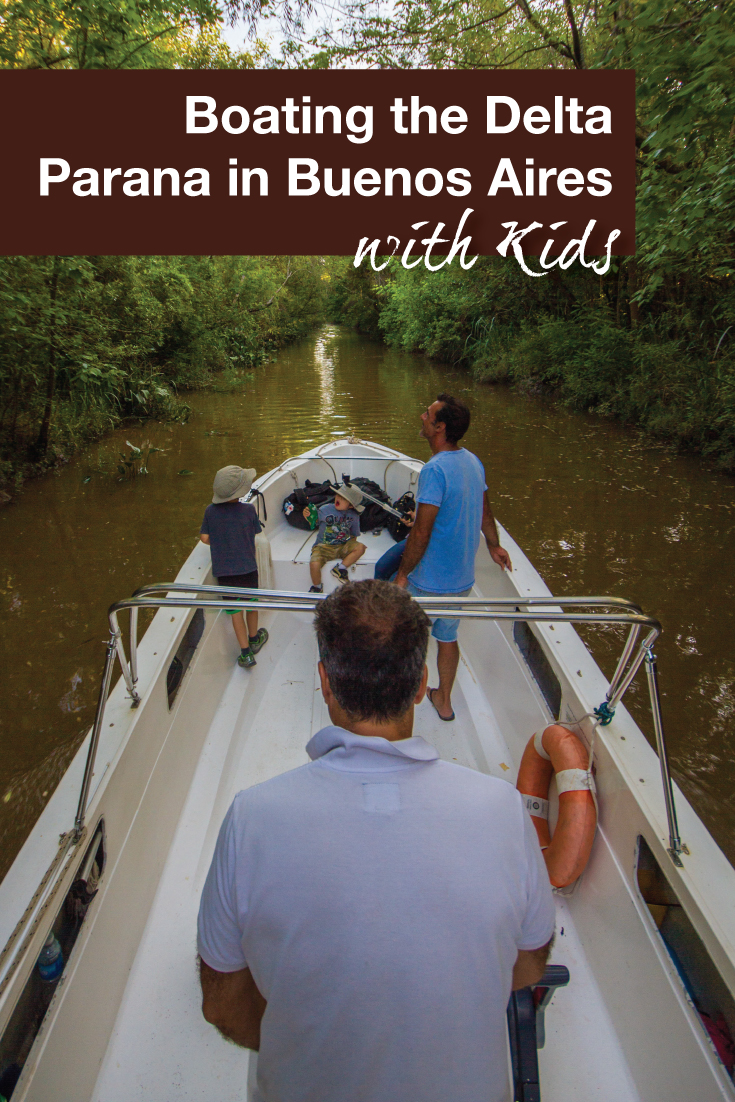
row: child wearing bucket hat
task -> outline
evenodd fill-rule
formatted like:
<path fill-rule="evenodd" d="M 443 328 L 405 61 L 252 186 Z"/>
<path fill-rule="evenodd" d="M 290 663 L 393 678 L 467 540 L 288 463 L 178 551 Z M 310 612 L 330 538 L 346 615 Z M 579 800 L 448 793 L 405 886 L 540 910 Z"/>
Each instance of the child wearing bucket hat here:
<path fill-rule="evenodd" d="M 338 560 L 330 572 L 341 584 L 348 581 L 347 568 L 354 563 L 364 554 L 366 547 L 356 539 L 360 532 L 358 513 L 363 512 L 362 494 L 356 486 L 345 485 L 338 490 L 333 503 L 326 503 L 318 509 L 319 530 L 310 557 L 311 592 L 322 592 L 321 571 L 326 562 Z M 308 520 L 309 506 L 303 511 Z"/>
<path fill-rule="evenodd" d="M 207 507 L 200 531 L 200 540 L 211 547 L 212 569 L 218 585 L 253 589 L 258 588 L 258 576 L 254 538 L 262 529 L 256 510 L 251 504 L 240 501 L 248 492 L 256 475 L 255 469 L 245 469 L 232 465 L 219 470 L 214 478 L 212 503 Z M 248 669 L 256 664 L 255 655 L 268 639 L 268 630 L 258 627 L 258 611 L 241 612 L 229 609 L 226 614 L 231 616 L 236 637 L 241 649 L 238 664 Z"/>

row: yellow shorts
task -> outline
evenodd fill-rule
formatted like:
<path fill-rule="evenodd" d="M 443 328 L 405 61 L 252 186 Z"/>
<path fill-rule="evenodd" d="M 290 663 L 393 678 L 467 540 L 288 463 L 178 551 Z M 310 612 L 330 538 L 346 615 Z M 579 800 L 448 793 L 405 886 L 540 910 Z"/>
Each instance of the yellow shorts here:
<path fill-rule="evenodd" d="M 311 551 L 310 561 L 318 563 L 321 568 L 326 563 L 338 559 L 342 559 L 359 546 L 357 539 L 353 536 L 350 540 L 343 544 L 331 544 L 323 543 L 315 545 Z"/>

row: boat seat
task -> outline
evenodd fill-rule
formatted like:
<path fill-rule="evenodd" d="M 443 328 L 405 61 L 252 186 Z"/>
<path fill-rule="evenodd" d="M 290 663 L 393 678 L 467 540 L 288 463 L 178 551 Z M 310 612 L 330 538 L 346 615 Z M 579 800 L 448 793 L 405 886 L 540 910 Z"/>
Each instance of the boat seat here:
<path fill-rule="evenodd" d="M 385 528 L 377 537 L 371 532 L 360 533 L 359 541 L 366 546 L 366 551 L 359 561 L 360 564 L 375 563 L 391 547 L 396 543 Z M 300 564 L 309 562 L 311 551 L 316 537 L 313 533 L 300 548 L 296 554 L 294 561 Z M 295 530 L 303 539 L 308 534 Z"/>

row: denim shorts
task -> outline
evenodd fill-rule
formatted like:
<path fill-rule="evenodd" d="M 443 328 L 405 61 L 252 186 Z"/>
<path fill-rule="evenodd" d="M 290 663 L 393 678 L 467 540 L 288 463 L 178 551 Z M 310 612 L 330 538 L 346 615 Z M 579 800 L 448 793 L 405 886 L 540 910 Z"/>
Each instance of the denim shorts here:
<path fill-rule="evenodd" d="M 452 642 L 457 640 L 459 618 L 445 618 L 441 617 L 431 618 L 432 622 L 432 636 L 441 642 Z M 406 588 L 411 595 L 422 597 L 440 597 L 445 595 L 448 599 L 467 596 L 471 593 L 472 587 L 459 593 L 449 594 L 439 594 L 421 589 L 413 584 L 409 578 Z"/>

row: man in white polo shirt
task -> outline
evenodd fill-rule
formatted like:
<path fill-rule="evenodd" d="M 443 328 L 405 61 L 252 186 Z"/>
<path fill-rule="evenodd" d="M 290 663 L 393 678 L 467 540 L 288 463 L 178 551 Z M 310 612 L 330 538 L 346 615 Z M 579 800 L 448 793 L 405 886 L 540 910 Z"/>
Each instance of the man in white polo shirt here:
<path fill-rule="evenodd" d="M 535 831 L 516 790 L 508 783 L 438 759 L 435 749 L 412 732 L 414 706 L 424 697 L 429 620 L 404 589 L 372 579 L 343 586 L 319 605 L 316 616 L 322 690 L 334 725 L 317 732 L 306 747 L 312 762 L 238 794 L 224 820 L 200 904 L 199 941 L 204 1017 L 234 1042 L 258 1050 L 258 1093 L 263 1102 L 505 1102 L 509 1097 L 506 1008 L 511 989 L 537 983 L 543 972 L 554 927 L 554 905 Z"/>

